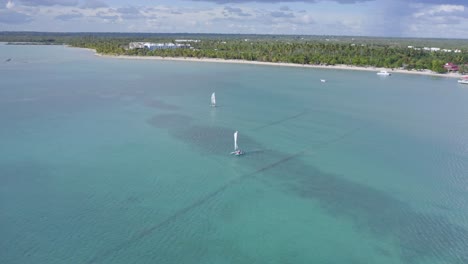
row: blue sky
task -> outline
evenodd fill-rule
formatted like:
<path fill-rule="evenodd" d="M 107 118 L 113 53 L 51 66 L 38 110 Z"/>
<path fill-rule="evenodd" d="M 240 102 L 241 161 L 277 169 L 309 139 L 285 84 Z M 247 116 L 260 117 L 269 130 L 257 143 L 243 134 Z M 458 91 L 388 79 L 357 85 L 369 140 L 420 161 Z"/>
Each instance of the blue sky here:
<path fill-rule="evenodd" d="M 293 34 L 324 35 L 354 35 L 377 36 L 420 37 L 468 38 L 468 0 L 283 0 L 163 0 L 39 0 L 0 0 L 0 31 L 24 31 L 85 32 L 162 32 L 219 33 Z"/>

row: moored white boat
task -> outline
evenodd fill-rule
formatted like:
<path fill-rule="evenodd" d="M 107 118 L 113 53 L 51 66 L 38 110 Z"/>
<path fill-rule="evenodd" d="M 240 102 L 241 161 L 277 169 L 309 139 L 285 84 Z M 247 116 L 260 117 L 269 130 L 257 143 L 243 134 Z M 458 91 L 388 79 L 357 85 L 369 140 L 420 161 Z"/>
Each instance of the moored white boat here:
<path fill-rule="evenodd" d="M 468 76 L 464 76 L 466 77 L 462 77 L 462 78 L 458 80 L 458 83 L 463 84 L 468 84 Z"/>
<path fill-rule="evenodd" d="M 327 81 L 324 79 L 320 79 L 321 82 L 324 83 Z"/>
<path fill-rule="evenodd" d="M 382 71 L 377 72 L 377 75 L 385 76 L 389 76 L 392 74 L 390 73 L 389 72 L 385 70 L 380 70 Z"/>

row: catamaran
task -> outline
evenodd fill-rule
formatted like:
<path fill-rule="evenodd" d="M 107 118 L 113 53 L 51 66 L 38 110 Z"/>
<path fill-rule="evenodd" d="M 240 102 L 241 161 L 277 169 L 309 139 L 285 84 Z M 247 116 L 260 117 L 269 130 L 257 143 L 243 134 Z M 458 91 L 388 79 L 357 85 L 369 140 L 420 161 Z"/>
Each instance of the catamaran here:
<path fill-rule="evenodd" d="M 211 104 L 209 104 L 213 107 L 216 107 L 216 103 L 215 92 L 213 92 L 211 96 Z"/>
<path fill-rule="evenodd" d="M 243 155 L 245 153 L 238 147 L 237 143 L 238 131 L 235 131 L 234 136 L 234 151 L 230 153 L 233 154 L 237 156 Z"/>

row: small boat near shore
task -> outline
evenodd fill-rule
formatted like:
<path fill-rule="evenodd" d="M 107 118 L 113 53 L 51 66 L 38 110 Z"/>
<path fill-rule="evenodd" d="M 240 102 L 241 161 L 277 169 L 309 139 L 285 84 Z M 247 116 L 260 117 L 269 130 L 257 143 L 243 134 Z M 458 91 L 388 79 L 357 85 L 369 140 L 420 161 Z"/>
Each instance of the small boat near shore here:
<path fill-rule="evenodd" d="M 377 72 L 377 75 L 384 76 L 389 76 L 392 74 L 390 73 L 389 72 L 385 70 L 380 70 L 382 71 Z"/>
<path fill-rule="evenodd" d="M 468 76 L 464 76 L 466 77 L 462 77 L 462 78 L 458 80 L 458 83 L 463 84 L 468 84 Z"/>

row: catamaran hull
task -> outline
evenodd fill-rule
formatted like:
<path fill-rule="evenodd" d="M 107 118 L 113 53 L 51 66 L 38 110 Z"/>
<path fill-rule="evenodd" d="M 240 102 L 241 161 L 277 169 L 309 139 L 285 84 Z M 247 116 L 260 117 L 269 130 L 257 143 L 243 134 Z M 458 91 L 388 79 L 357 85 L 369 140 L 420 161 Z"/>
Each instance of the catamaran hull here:
<path fill-rule="evenodd" d="M 235 151 L 230 153 L 231 155 L 240 156 L 246 154 L 242 151 Z"/>

